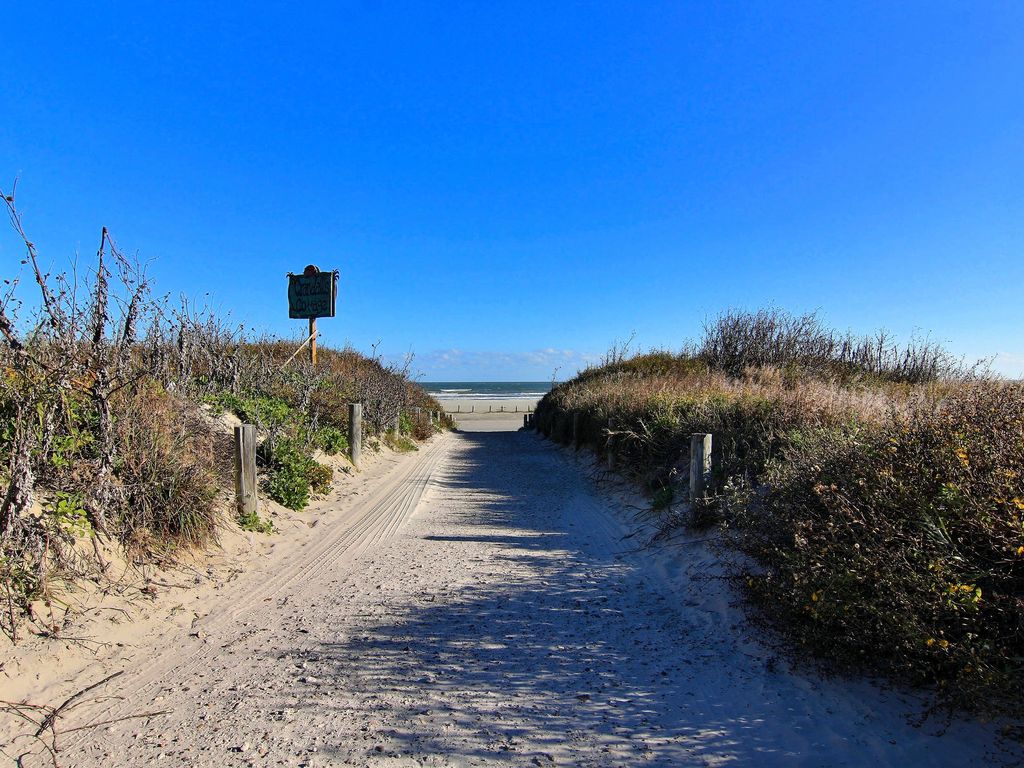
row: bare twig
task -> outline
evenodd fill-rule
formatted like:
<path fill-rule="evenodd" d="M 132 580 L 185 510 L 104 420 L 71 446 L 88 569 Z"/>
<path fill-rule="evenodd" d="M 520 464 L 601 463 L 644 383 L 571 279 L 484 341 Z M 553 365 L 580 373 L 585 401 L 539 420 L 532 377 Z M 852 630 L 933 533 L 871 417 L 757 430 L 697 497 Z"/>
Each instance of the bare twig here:
<path fill-rule="evenodd" d="M 49 713 L 40 725 L 35 734 L 38 737 L 48 729 L 53 730 L 57 718 L 67 709 L 87 693 L 98 688 L 123 674 L 123 669 L 110 675 L 92 684 L 70 696 L 63 702 Z"/>

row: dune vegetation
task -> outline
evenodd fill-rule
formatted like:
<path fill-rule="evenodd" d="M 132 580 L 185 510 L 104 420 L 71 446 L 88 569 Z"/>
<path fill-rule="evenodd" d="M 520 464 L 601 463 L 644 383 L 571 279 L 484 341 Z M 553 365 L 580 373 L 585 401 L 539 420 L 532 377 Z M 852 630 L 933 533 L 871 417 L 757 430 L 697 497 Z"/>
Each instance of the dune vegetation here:
<path fill-rule="evenodd" d="M 664 524 L 718 529 L 739 583 L 765 617 L 798 649 L 844 665 L 932 687 L 946 703 L 992 713 L 1021 713 L 1024 623 L 1024 386 L 964 366 L 929 341 L 896 346 L 883 335 L 863 339 L 830 331 L 815 317 L 768 310 L 755 313 L 730 312 L 707 324 L 702 339 L 679 354 L 659 352 L 629 356 L 620 350 L 553 390 L 536 409 L 537 428 L 560 442 L 575 440 L 605 455 L 613 450 L 616 469 L 642 484 Z M 685 504 L 690 434 L 713 433 L 713 484 L 706 499 Z"/>
<path fill-rule="evenodd" d="M 11 274 L 0 297 L 0 577 L 3 588 L 0 628 L 15 640 L 19 621 L 37 600 L 48 601 L 60 584 L 87 576 L 101 583 L 107 570 L 104 552 L 113 546 L 132 563 L 167 561 L 183 548 L 199 548 L 215 540 L 222 525 L 236 524 L 251 530 L 271 531 L 271 520 L 257 516 L 242 521 L 234 517 L 232 435 L 217 415 L 226 410 L 258 426 L 264 493 L 288 508 L 299 509 L 331 486 L 332 468 L 314 458 L 347 450 L 348 402 L 364 403 L 363 431 L 406 451 L 436 428 L 428 422 L 403 418 L 399 435 L 392 430 L 398 409 L 441 409 L 404 371 L 352 350 L 320 349 L 316 368 L 295 353 L 296 342 L 254 337 L 207 312 L 155 296 L 143 269 L 120 253 L 104 228 L 91 273 L 46 274 L 10 197 L 4 198 L 15 232 L 24 241 L 23 285 Z"/>

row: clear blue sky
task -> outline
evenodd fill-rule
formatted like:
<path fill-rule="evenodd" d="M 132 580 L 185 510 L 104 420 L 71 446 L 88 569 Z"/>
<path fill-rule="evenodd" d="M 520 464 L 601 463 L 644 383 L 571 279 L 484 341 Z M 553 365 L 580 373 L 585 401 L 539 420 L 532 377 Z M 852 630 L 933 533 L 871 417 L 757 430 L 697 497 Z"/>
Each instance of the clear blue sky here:
<path fill-rule="evenodd" d="M 285 273 L 311 262 L 342 271 L 339 316 L 320 323 L 325 341 L 398 355 L 412 349 L 426 379 L 546 379 L 561 365 L 560 378 L 636 330 L 636 345 L 677 347 L 719 309 L 775 305 L 796 311 L 817 310 L 839 329 L 927 333 L 968 357 L 999 355 L 996 367 L 1012 376 L 1024 373 L 1024 3 L 883 2 L 555 3 L 191 2 L 7 3 L 0 16 L 0 181 L 6 190 L 16 176 L 27 227 L 46 258 L 59 267 L 77 251 L 91 256 L 102 224 L 110 228 L 122 249 L 150 260 L 160 290 L 203 297 L 248 326 L 297 335 L 302 322 L 287 320 Z M 19 243 L 0 233 L 2 276 L 18 272 Z"/>

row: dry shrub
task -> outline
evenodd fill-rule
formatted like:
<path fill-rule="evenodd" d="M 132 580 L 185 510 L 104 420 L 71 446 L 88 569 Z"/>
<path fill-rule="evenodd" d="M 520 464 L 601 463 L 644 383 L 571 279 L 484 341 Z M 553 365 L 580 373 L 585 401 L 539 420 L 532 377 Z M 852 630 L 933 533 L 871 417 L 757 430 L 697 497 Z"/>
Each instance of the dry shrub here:
<path fill-rule="evenodd" d="M 196 546 L 204 544 L 216 535 L 218 509 L 215 501 L 219 489 L 229 486 L 231 474 L 229 441 L 222 437 L 219 445 L 215 434 L 194 404 L 168 393 L 154 383 L 132 392 L 119 405 L 119 417 L 115 420 L 119 459 L 116 469 L 117 497 L 121 502 L 117 511 L 119 537 L 130 546 L 166 551 L 180 545 Z"/>
<path fill-rule="evenodd" d="M 563 443 L 571 436 L 572 413 L 581 413 L 582 441 L 602 450 L 608 439 L 608 423 L 611 418 L 616 452 L 624 472 L 645 480 L 644 484 L 653 488 L 688 479 L 679 475 L 680 457 L 688 452 L 692 432 L 714 433 L 714 462 L 717 481 L 739 474 L 754 483 L 791 430 L 840 424 L 853 420 L 874 421 L 883 417 L 897 400 L 898 395 L 883 388 L 848 388 L 811 378 L 789 382 L 780 373 L 764 368 L 749 370 L 743 378 L 734 379 L 689 361 L 671 373 L 643 374 L 620 362 L 608 376 L 592 370 L 552 391 L 538 406 L 537 422 Z"/>
<path fill-rule="evenodd" d="M 23 263 L 34 284 L 35 299 L 22 300 L 16 274 L 0 290 L 0 574 L 8 609 L 0 612 L 0 628 L 15 639 L 18 616 L 32 598 L 48 593 L 48 582 L 55 573 L 72 578 L 87 569 L 75 567 L 83 549 L 75 540 L 104 538 L 128 547 L 137 559 L 170 556 L 177 547 L 202 545 L 215 536 L 218 522 L 217 492 L 231 486 L 230 445 L 207 425 L 200 404 L 242 411 L 266 433 L 267 456 L 279 441 L 297 446 L 304 487 L 323 493 L 330 485 L 330 470 L 316 466 L 309 456 L 315 445 L 339 447 L 348 424 L 348 401 L 362 401 L 367 431 L 383 432 L 399 408 L 440 406 L 408 379 L 408 367 L 389 366 L 351 350 L 322 349 L 316 369 L 300 358 L 291 361 L 296 344 L 278 339 L 254 339 L 185 301 L 178 308 L 152 295 L 144 269 L 121 253 L 103 228 L 94 269 L 90 274 L 46 273 L 15 207 L 13 195 L 0 194 L 25 253 Z M 95 565 L 104 568 L 100 546 L 94 547 Z M 270 529 L 256 520 L 255 528 Z"/>
<path fill-rule="evenodd" d="M 923 399 L 881 426 L 809 431 L 794 437 L 766 475 L 768 493 L 739 520 L 740 541 L 762 567 L 748 582 L 772 616 L 785 623 L 799 640 L 830 657 L 880 666 L 905 678 L 939 685 L 955 702 L 972 707 L 1020 712 L 1024 625 L 1024 531 L 1021 524 L 1024 502 L 1024 392 L 1019 385 L 991 382 L 965 385 L 940 401 Z"/>
<path fill-rule="evenodd" d="M 425 411 L 421 410 L 418 418 L 413 418 L 412 423 L 411 435 L 415 440 L 422 441 L 427 439 L 435 434 L 436 430 Z"/>
<path fill-rule="evenodd" d="M 949 702 L 977 709 L 1021 714 L 1024 646 L 1024 389 L 1021 385 L 990 380 L 967 373 L 931 344 L 895 348 L 882 338 L 871 344 L 823 330 L 816 320 L 769 312 L 746 315 L 731 313 L 709 326 L 705 339 L 682 354 L 652 353 L 628 359 L 619 353 L 550 392 L 537 407 L 536 421 L 540 429 L 562 443 L 570 439 L 575 414 L 581 439 L 601 452 L 614 450 L 617 466 L 651 493 L 653 508 L 663 507 L 687 485 L 690 433 L 714 434 L 712 499 L 692 512 L 705 524 L 714 519 L 723 522 L 731 540 L 751 556 L 747 580 L 765 615 L 801 644 L 829 659 L 880 670 L 902 679 L 933 685 Z M 664 519 L 677 522 L 682 516 L 669 508 Z"/>
<path fill-rule="evenodd" d="M 713 321 L 705 324 L 704 336 L 695 356 L 713 368 L 737 377 L 751 367 L 769 366 L 797 374 L 840 379 L 865 379 L 895 382 L 922 383 L 961 375 L 961 365 L 939 345 L 929 340 L 914 340 L 904 346 L 896 345 L 882 330 L 873 336 L 859 337 L 849 333 L 841 334 L 825 327 L 815 313 L 796 315 L 777 309 L 763 309 L 756 312 L 730 311 L 721 314 Z"/>

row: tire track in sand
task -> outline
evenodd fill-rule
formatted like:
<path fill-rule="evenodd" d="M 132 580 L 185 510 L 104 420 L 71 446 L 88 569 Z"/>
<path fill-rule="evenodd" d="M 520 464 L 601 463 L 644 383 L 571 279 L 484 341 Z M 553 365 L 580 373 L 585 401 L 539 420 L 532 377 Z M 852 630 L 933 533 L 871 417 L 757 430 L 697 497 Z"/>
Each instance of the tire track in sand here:
<path fill-rule="evenodd" d="M 205 618 L 195 621 L 192 631 L 207 633 L 207 641 L 190 649 L 195 642 L 174 644 L 174 638 L 167 638 L 168 645 L 154 656 L 137 659 L 124 668 L 123 682 L 115 688 L 108 688 L 106 693 L 121 700 L 119 704 L 107 707 L 102 703 L 88 710 L 83 706 L 77 718 L 68 718 L 65 727 L 69 729 L 126 716 L 145 706 L 153 698 L 148 694 L 171 674 L 178 680 L 189 678 L 213 655 L 234 642 L 242 634 L 241 621 L 256 609 L 290 589 L 289 596 L 314 588 L 318 579 L 331 568 L 351 560 L 396 532 L 415 510 L 431 479 L 448 454 L 450 447 L 448 436 L 442 436 L 420 451 L 412 461 L 392 471 L 364 502 L 357 501 L 343 517 L 327 524 L 326 535 L 310 544 L 268 580 L 244 585 L 252 588 L 244 596 L 236 594 L 243 585 L 235 584 L 228 594 L 222 595 Z M 74 750 L 93 737 L 87 728 L 66 738 L 64 749 Z"/>

